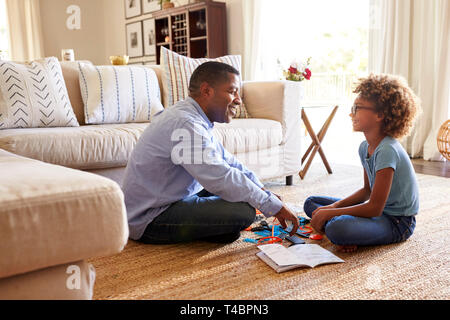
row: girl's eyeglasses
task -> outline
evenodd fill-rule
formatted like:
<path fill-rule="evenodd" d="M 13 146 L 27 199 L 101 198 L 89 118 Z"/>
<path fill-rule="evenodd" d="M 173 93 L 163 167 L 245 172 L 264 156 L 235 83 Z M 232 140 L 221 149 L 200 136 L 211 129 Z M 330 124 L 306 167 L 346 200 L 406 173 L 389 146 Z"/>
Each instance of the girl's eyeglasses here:
<path fill-rule="evenodd" d="M 364 109 L 376 111 L 374 110 L 376 109 L 368 107 L 360 106 L 353 105 L 351 108 L 351 111 L 353 115 L 355 115 L 358 109 Z"/>

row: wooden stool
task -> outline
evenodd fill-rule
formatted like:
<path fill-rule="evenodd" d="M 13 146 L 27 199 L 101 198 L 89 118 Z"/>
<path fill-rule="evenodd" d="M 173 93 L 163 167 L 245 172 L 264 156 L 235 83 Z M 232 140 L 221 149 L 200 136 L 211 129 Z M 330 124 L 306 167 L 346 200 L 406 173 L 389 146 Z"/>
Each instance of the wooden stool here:
<path fill-rule="evenodd" d="M 325 156 L 321 143 L 336 112 L 337 112 L 338 106 L 335 106 L 331 113 L 328 117 L 317 135 L 315 133 L 304 110 L 306 108 L 302 107 L 301 114 L 302 119 L 309 134 L 312 140 L 311 144 L 303 156 L 301 161 L 302 166 L 309 155 L 309 158 L 306 164 L 299 173 L 300 178 L 303 179 L 305 176 L 309 168 L 316 153 L 319 152 L 319 153 L 326 168 L 328 173 L 331 174 L 332 172 L 331 168 Z"/>

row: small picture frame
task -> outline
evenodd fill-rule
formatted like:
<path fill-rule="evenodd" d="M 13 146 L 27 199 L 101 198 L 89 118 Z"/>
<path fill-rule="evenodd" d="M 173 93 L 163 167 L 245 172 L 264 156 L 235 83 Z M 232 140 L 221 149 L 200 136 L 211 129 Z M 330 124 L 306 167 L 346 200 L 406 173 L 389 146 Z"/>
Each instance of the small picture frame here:
<path fill-rule="evenodd" d="M 142 25 L 141 21 L 132 23 L 126 24 L 126 28 L 127 50 L 127 54 L 130 58 L 141 57 L 143 56 L 143 52 L 142 31 Z"/>
<path fill-rule="evenodd" d="M 156 11 L 161 10 L 161 5 L 159 0 L 142 0 L 143 13 L 146 14 L 146 13 L 150 13 Z"/>
<path fill-rule="evenodd" d="M 125 18 L 128 19 L 133 17 L 140 16 L 142 12 L 141 5 L 141 0 L 124 0 L 125 8 Z"/>
<path fill-rule="evenodd" d="M 143 21 L 143 39 L 144 55 L 147 56 L 152 56 L 156 55 L 156 37 L 155 24 L 155 20 L 154 18 L 150 18 Z"/>

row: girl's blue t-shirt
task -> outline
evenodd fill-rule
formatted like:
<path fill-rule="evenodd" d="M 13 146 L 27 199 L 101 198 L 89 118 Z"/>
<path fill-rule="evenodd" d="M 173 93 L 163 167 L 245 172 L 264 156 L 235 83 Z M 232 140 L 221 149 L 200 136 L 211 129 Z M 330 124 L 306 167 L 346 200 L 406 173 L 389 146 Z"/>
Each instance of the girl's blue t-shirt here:
<path fill-rule="evenodd" d="M 408 216 L 417 215 L 419 208 L 419 196 L 418 185 L 415 172 L 408 155 L 399 142 L 392 137 L 387 136 L 379 143 L 372 156 L 368 157 L 368 145 L 367 141 L 363 141 L 359 148 L 359 155 L 363 166 L 369 179 L 370 187 L 372 190 L 375 180 L 376 172 L 382 169 L 390 167 L 394 169 L 394 174 L 391 188 L 383 213 L 395 216 Z"/>

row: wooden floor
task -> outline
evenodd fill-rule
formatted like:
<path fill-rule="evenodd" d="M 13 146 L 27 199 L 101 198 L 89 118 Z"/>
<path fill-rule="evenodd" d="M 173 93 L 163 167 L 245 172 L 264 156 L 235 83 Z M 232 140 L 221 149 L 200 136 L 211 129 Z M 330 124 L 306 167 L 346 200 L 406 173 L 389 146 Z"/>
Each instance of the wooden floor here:
<path fill-rule="evenodd" d="M 416 172 L 417 173 L 445 177 L 450 178 L 450 166 L 449 161 L 445 162 L 431 161 L 426 161 L 422 159 L 411 159 L 412 163 Z"/>

